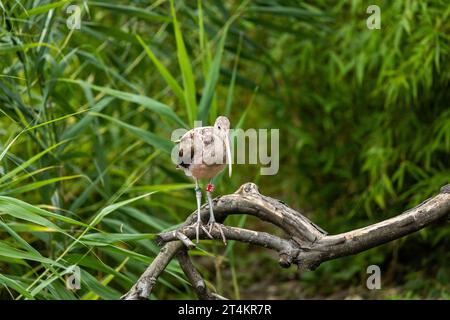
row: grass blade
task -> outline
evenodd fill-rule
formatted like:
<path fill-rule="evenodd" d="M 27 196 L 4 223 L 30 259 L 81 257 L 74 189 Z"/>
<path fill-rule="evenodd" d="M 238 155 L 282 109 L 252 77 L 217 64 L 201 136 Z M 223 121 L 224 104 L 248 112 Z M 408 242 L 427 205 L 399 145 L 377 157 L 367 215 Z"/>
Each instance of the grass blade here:
<path fill-rule="evenodd" d="M 68 79 L 59 79 L 59 81 L 77 84 L 82 86 L 86 86 L 94 90 L 120 99 L 126 101 L 135 103 L 141 105 L 150 110 L 160 115 L 165 118 L 169 119 L 175 122 L 183 127 L 187 127 L 186 125 L 177 115 L 171 108 L 164 104 L 160 102 L 145 96 L 130 93 L 91 84 L 85 81 Z"/>
<path fill-rule="evenodd" d="M 16 291 L 25 297 L 29 299 L 34 299 L 34 298 L 25 288 L 20 282 L 9 278 L 6 276 L 0 273 L 0 284 L 1 284 L 12 289 Z"/>
<path fill-rule="evenodd" d="M 131 132 L 146 142 L 154 147 L 163 151 L 170 154 L 173 147 L 173 143 L 169 140 L 162 138 L 157 135 L 153 133 L 131 125 L 121 121 L 112 117 L 101 114 L 95 113 L 90 113 L 103 118 L 113 122 L 123 127 Z"/>
<path fill-rule="evenodd" d="M 228 26 L 226 26 L 221 37 L 216 54 L 213 61 L 209 71 L 202 97 L 200 101 L 197 117 L 197 119 L 201 120 L 203 123 L 207 123 L 208 119 L 209 107 L 210 109 L 212 99 L 214 95 L 215 89 L 219 76 L 220 70 L 220 66 L 222 58 L 225 41 L 228 29 Z"/>
<path fill-rule="evenodd" d="M 68 176 L 60 177 L 44 180 L 39 181 L 27 184 L 27 185 L 3 192 L 0 193 L 1 194 L 20 194 L 40 188 L 47 185 L 62 181 L 78 178 L 83 177 L 84 176 L 78 175 L 71 175 L 73 176 Z"/>
<path fill-rule="evenodd" d="M 170 5 L 172 17 L 172 21 L 175 34 L 176 43 L 177 47 L 177 52 L 178 60 L 182 75 L 183 81 L 185 98 L 186 102 L 189 124 L 193 125 L 195 116 L 197 111 L 196 92 L 195 82 L 190 61 L 187 52 L 184 42 L 181 30 L 177 19 L 173 0 L 170 0 Z"/>
<path fill-rule="evenodd" d="M 145 43 L 142 38 L 138 35 L 135 36 L 139 42 L 144 49 L 149 58 L 150 58 L 167 84 L 171 89 L 174 94 L 184 103 L 186 102 L 183 90 L 175 79 L 168 70 Z"/>

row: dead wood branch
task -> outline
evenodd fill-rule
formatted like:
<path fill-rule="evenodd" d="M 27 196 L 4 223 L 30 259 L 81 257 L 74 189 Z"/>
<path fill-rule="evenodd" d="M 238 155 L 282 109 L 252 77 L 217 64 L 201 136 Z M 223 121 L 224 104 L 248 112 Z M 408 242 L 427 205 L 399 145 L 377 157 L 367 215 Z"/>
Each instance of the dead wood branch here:
<path fill-rule="evenodd" d="M 410 234 L 444 218 L 450 214 L 450 184 L 442 187 L 440 193 L 417 206 L 395 217 L 358 229 L 335 235 L 330 235 L 299 213 L 278 200 L 260 194 L 256 185 L 252 183 L 245 183 L 234 193 L 216 198 L 213 202 L 216 219 L 222 223 L 230 214 L 248 214 L 270 223 L 282 229 L 286 235 L 284 239 L 267 233 L 227 226 L 222 229 L 227 239 L 239 241 L 263 247 L 277 251 L 279 255 L 279 264 L 283 267 L 288 267 L 292 264 L 296 264 L 300 270 L 313 270 L 323 262 L 333 259 L 358 253 Z M 160 234 L 156 240 L 158 244 L 163 245 L 159 254 L 133 287 L 121 298 L 126 300 L 147 299 L 157 279 L 171 260 L 176 256 L 182 268 L 200 299 L 216 299 L 217 295 L 210 293 L 198 271 L 194 267 L 185 250 L 193 247 L 193 242 L 189 240 L 195 238 L 195 229 L 189 226 L 196 220 L 196 212 L 187 218 L 180 231 L 171 231 Z M 207 205 L 202 207 L 201 217 L 205 222 L 209 214 Z M 221 234 L 216 230 L 212 230 L 211 234 L 214 239 L 221 240 Z M 202 232 L 199 236 L 204 239 L 208 237 Z"/>

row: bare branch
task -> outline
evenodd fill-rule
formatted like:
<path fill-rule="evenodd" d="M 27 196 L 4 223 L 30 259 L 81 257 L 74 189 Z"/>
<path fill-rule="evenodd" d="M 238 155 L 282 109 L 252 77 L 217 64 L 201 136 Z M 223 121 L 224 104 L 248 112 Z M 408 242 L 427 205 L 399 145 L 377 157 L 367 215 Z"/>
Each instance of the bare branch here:
<path fill-rule="evenodd" d="M 217 300 L 218 298 L 214 295 L 210 293 L 203 278 L 201 276 L 192 263 L 185 249 L 181 249 L 177 255 L 177 258 L 183 271 L 191 283 L 199 299 L 206 300 Z"/>
<path fill-rule="evenodd" d="M 183 243 L 180 241 L 169 243 L 162 248 L 157 256 L 146 270 L 139 279 L 135 285 L 131 288 L 129 292 L 122 296 L 121 299 L 126 300 L 143 300 L 148 299 L 157 279 L 164 270 L 169 263 L 179 250 L 183 248 Z"/>
<path fill-rule="evenodd" d="M 322 229 L 310 221 L 300 213 L 290 208 L 280 201 L 260 194 L 256 185 L 252 183 L 248 183 L 241 186 L 235 193 L 214 199 L 213 204 L 217 220 L 223 222 L 229 214 L 249 214 L 276 225 L 286 233 L 288 239 L 283 239 L 267 233 L 226 226 L 223 231 L 227 239 L 239 241 L 268 248 L 278 252 L 280 256 L 279 264 L 283 267 L 288 267 L 293 263 L 297 264 L 300 270 L 312 270 L 325 261 L 361 252 L 407 235 L 445 218 L 450 212 L 450 185 L 442 186 L 440 194 L 425 201 L 419 205 L 395 217 L 366 227 L 335 235 L 329 235 Z M 196 213 L 189 215 L 181 230 L 162 233 L 156 238 L 159 244 L 165 244 L 156 258 L 129 292 L 121 298 L 126 299 L 144 299 L 148 297 L 157 278 L 177 252 L 185 247 L 192 248 L 193 243 L 190 239 L 195 239 L 195 230 L 190 225 L 196 220 Z M 183 260 L 183 269 L 191 281 L 201 278 L 197 271 Z M 206 205 L 201 209 L 201 219 L 205 221 L 209 211 Z M 221 234 L 214 228 L 211 233 L 214 239 L 221 239 Z M 201 238 L 207 238 L 202 231 Z"/>
<path fill-rule="evenodd" d="M 414 208 L 407 211 L 400 215 L 369 226 L 344 233 L 336 235 L 324 237 L 314 244 L 310 251 L 301 251 L 298 256 L 296 263 L 301 267 L 305 269 L 313 269 L 322 262 L 333 259 L 358 253 L 402 237 L 417 231 L 449 215 L 450 211 L 450 193 L 441 193 L 436 196 L 425 201 Z"/>
<path fill-rule="evenodd" d="M 170 233 L 173 235 L 179 240 L 183 243 L 186 248 L 191 249 L 195 248 L 196 246 L 186 235 L 179 231 L 175 231 Z M 156 242 L 158 243 L 158 236 Z M 166 240 L 165 242 L 167 242 Z"/>
<path fill-rule="evenodd" d="M 264 232 L 260 232 L 229 226 L 222 226 L 224 234 L 228 240 L 235 240 L 265 247 L 278 251 L 283 251 L 292 246 L 288 241 Z M 196 235 L 194 226 L 188 226 L 178 231 L 172 231 L 159 234 L 155 240 L 159 244 L 163 244 L 167 242 L 178 240 L 177 232 L 181 232 L 188 238 L 195 239 Z M 214 239 L 221 239 L 221 233 L 216 229 L 212 229 L 210 233 Z M 200 239 L 209 239 L 208 235 L 203 232 L 199 232 Z"/>
<path fill-rule="evenodd" d="M 290 266 L 293 257 L 297 256 L 299 250 L 294 242 L 280 238 L 265 232 L 259 232 L 251 230 L 228 226 L 222 226 L 222 230 L 225 236 L 229 240 L 236 240 L 242 242 L 260 246 L 266 248 L 271 249 L 278 252 L 280 256 L 279 264 L 285 268 Z M 161 245 L 173 241 L 177 241 L 177 232 L 181 232 L 188 238 L 194 239 L 196 236 L 194 226 L 188 226 L 178 231 L 172 231 L 159 234 L 156 239 L 157 244 Z M 220 233 L 217 229 L 213 229 L 210 234 L 215 239 L 221 240 L 222 238 Z M 201 231 L 200 235 L 200 239 L 209 239 L 208 235 Z"/>

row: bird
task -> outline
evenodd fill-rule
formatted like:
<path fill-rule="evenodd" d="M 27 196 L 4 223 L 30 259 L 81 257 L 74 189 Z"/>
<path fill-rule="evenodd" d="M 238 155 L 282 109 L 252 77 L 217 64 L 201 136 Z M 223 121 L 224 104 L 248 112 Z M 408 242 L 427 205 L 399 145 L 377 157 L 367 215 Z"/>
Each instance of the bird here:
<path fill-rule="evenodd" d="M 194 224 L 196 232 L 196 241 L 199 242 L 199 236 L 200 228 L 212 239 L 211 232 L 216 227 L 219 231 L 225 245 L 226 241 L 221 225 L 215 221 L 212 202 L 212 193 L 214 189 L 213 178 L 219 174 L 228 164 L 229 178 L 232 174 L 230 139 L 230 122 L 228 118 L 224 116 L 218 116 L 215 121 L 214 126 L 195 127 L 187 132 L 176 142 L 178 149 L 176 160 L 176 168 L 183 170 L 185 174 L 195 180 L 195 191 L 197 203 L 197 220 Z M 206 192 L 209 208 L 210 217 L 207 226 L 209 230 L 203 225 L 200 216 L 200 210 L 202 197 L 202 193 L 199 184 L 199 179 L 208 179 L 208 183 L 206 188 Z"/>

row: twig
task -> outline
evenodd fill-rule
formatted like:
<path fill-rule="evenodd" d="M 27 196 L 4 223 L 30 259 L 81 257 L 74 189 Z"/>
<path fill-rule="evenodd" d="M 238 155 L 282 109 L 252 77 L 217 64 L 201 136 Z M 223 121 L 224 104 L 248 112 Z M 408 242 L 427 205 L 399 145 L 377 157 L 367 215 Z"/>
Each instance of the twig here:
<path fill-rule="evenodd" d="M 155 284 L 157 279 L 164 270 L 169 263 L 179 250 L 183 248 L 183 243 L 179 241 L 169 243 L 162 248 L 157 256 L 146 270 L 139 279 L 135 285 L 131 288 L 129 292 L 122 296 L 121 299 L 126 300 L 144 300 L 148 298 Z"/>
<path fill-rule="evenodd" d="M 199 299 L 206 300 L 217 300 L 217 297 L 209 292 L 209 291 L 204 280 L 200 274 L 196 269 L 192 263 L 185 249 L 181 249 L 177 254 L 177 258 L 183 271 L 191 283 Z"/>

